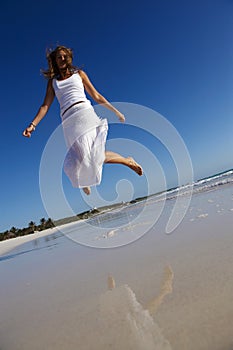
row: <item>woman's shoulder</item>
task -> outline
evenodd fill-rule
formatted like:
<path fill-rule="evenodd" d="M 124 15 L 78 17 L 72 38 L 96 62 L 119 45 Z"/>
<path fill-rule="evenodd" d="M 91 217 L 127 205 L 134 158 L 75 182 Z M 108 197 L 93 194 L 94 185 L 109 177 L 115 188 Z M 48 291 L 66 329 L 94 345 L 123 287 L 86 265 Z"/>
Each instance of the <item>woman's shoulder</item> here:
<path fill-rule="evenodd" d="M 76 73 L 78 73 L 81 77 L 85 75 L 85 74 L 84 70 L 80 69 L 77 69 Z"/>
<path fill-rule="evenodd" d="M 49 86 L 53 86 L 53 84 L 56 79 L 55 77 L 48 79 L 47 82 L 48 87 Z"/>
<path fill-rule="evenodd" d="M 76 75 L 81 77 L 82 79 L 83 77 L 85 74 L 85 72 L 81 69 L 77 68 L 77 69 L 72 70 L 72 75 Z"/>
<path fill-rule="evenodd" d="M 79 68 L 78 73 L 84 83 L 88 78 L 88 77 L 84 70 L 80 69 Z"/>

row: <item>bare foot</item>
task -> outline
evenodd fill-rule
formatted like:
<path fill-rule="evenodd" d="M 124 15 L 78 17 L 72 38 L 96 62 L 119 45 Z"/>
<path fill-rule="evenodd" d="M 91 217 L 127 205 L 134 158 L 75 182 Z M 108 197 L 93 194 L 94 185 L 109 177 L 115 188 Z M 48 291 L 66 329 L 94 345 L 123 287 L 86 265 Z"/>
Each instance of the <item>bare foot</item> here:
<path fill-rule="evenodd" d="M 140 176 L 143 175 L 143 170 L 141 166 L 131 157 L 126 158 L 129 160 L 129 164 L 128 166 Z"/>
<path fill-rule="evenodd" d="M 90 195 L 91 194 L 91 190 L 90 187 L 83 187 L 82 189 L 86 195 Z"/>

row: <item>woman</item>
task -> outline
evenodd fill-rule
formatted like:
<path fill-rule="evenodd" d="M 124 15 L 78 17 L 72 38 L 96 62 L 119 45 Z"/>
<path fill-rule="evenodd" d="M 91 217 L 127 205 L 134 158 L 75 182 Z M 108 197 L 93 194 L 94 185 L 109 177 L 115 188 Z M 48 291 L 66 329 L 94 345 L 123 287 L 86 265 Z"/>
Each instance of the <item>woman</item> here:
<path fill-rule="evenodd" d="M 64 134 L 68 150 L 64 164 L 64 170 L 74 187 L 82 188 L 87 195 L 91 193 L 90 187 L 99 184 L 101 181 L 103 163 L 115 163 L 122 164 L 129 167 L 141 176 L 143 173 L 142 167 L 138 164 L 130 157 L 125 158 L 119 154 L 109 151 L 105 151 L 105 146 L 108 127 L 106 119 L 100 119 L 95 113 L 94 109 L 86 96 L 86 92 L 98 103 L 102 104 L 107 108 L 114 112 L 121 122 L 125 121 L 124 115 L 120 112 L 103 97 L 95 88 L 84 71 L 79 69 L 73 65 L 73 55 L 72 50 L 64 46 L 59 46 L 47 55 L 48 65 L 48 70 L 43 72 L 44 75 L 48 80 L 46 93 L 44 101 L 33 120 L 23 133 L 24 137 L 31 137 L 31 133 L 35 130 L 37 125 L 47 113 L 54 99 L 55 95 L 59 101 Z"/>

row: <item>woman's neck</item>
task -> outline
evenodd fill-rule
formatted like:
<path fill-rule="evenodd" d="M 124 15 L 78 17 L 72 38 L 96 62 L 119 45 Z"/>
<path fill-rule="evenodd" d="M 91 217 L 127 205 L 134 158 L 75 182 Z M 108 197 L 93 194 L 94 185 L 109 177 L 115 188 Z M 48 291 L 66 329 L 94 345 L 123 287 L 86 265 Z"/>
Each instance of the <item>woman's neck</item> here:
<path fill-rule="evenodd" d="M 63 80 L 71 76 L 72 74 L 68 68 L 67 68 L 63 70 L 60 70 L 60 80 Z"/>

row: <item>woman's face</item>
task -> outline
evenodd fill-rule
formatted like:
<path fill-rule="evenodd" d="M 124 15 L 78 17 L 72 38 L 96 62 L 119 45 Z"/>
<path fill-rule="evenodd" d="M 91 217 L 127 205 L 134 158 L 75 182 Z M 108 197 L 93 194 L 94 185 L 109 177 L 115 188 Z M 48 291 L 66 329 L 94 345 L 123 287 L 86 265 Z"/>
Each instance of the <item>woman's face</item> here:
<path fill-rule="evenodd" d="M 60 71 L 61 70 L 66 69 L 67 67 L 67 53 L 63 50 L 61 50 L 57 52 L 56 59 L 56 63 Z"/>

